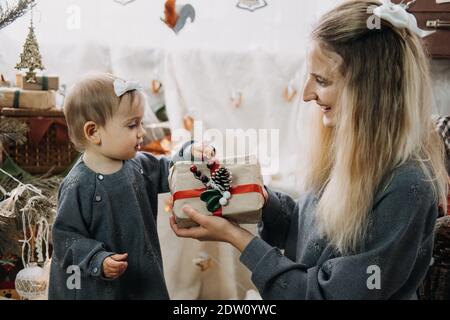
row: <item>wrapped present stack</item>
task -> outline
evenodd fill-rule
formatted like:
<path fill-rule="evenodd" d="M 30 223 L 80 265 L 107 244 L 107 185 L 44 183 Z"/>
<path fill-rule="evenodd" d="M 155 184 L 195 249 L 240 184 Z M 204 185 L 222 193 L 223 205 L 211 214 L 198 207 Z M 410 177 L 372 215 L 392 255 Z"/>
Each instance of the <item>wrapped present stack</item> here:
<path fill-rule="evenodd" d="M 78 152 L 70 142 L 64 115 L 62 110 L 56 107 L 56 91 L 59 86 L 59 76 L 52 76 L 34 75 L 33 81 L 29 81 L 26 74 L 19 73 L 16 77 L 16 87 L 0 87 L 0 114 L 2 122 L 17 122 L 25 125 L 28 129 L 25 143 L 18 143 L 14 141 L 6 140 L 0 151 L 0 165 L 9 159 L 25 171 L 32 174 L 44 174 L 48 173 L 59 174 L 65 172 L 77 158 Z"/>
<path fill-rule="evenodd" d="M 36 90 L 40 91 L 57 90 L 59 89 L 59 77 L 54 75 L 52 76 L 36 76 L 36 82 L 28 82 L 23 74 L 16 74 L 16 86 L 24 90 Z"/>
<path fill-rule="evenodd" d="M 16 87 L 0 87 L 0 108 L 17 108 L 30 109 L 47 110 L 56 108 L 56 94 L 55 90 L 58 90 L 59 84 L 59 78 L 56 76 L 36 76 L 36 82 L 28 82 L 23 74 L 17 74 L 16 79 Z"/>
<path fill-rule="evenodd" d="M 262 208 L 264 204 L 263 187 L 263 180 L 260 165 L 249 157 L 228 159 L 211 163 L 195 163 L 183 161 L 176 163 L 171 169 L 169 180 L 170 189 L 174 200 L 173 209 L 177 223 L 181 227 L 189 227 L 196 225 L 183 213 L 182 209 L 185 205 L 189 205 L 204 215 L 221 216 L 239 224 L 251 224 L 258 223 L 261 218 Z"/>

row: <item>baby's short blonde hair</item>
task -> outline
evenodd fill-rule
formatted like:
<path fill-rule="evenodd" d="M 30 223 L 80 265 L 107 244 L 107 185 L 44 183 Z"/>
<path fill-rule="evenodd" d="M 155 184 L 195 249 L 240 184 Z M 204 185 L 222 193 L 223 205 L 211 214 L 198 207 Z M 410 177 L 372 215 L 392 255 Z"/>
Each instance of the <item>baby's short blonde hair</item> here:
<path fill-rule="evenodd" d="M 141 99 L 142 97 L 137 90 L 131 91 L 119 97 L 115 94 L 114 87 L 114 81 L 119 78 L 111 74 L 105 73 L 95 73 L 86 75 L 70 89 L 65 99 L 64 108 L 64 113 L 66 120 L 70 139 L 77 149 L 81 151 L 85 148 L 86 139 L 84 133 L 84 126 L 86 122 L 91 121 L 95 122 L 99 126 L 104 127 L 107 121 L 112 118 L 122 103 L 133 104 L 136 99 Z"/>

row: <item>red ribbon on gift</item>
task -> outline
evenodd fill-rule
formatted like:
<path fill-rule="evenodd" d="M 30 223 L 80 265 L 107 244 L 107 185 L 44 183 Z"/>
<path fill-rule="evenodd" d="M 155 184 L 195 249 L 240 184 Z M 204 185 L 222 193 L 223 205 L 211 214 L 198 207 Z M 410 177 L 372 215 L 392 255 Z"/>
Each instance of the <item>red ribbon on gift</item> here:
<path fill-rule="evenodd" d="M 257 184 L 245 184 L 247 185 L 242 185 L 231 187 L 229 191 L 232 195 L 242 194 L 254 192 L 261 193 L 259 194 L 263 195 L 263 191 L 261 186 Z M 199 189 L 194 189 L 175 192 L 173 196 L 173 200 L 174 202 L 178 200 L 184 199 L 195 198 L 199 197 L 203 192 L 207 190 L 206 188 L 201 188 Z M 222 207 L 213 213 L 214 216 L 222 216 Z"/>

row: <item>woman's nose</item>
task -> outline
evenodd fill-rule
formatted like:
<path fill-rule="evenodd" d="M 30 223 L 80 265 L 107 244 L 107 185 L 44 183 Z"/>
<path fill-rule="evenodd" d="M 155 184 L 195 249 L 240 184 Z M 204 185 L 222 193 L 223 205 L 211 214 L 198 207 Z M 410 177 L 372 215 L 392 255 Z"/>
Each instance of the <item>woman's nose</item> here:
<path fill-rule="evenodd" d="M 315 92 L 311 87 L 311 83 L 309 80 L 304 89 L 303 95 L 303 99 L 305 102 L 314 101 L 312 100 L 317 100 L 318 98 L 317 94 Z"/>

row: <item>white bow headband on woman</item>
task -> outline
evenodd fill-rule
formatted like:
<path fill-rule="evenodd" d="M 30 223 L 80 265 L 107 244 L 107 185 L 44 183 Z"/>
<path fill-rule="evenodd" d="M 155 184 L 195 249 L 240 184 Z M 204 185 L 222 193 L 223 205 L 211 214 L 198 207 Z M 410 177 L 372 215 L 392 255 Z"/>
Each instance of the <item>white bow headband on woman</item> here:
<path fill-rule="evenodd" d="M 142 88 L 138 81 L 127 81 L 120 79 L 116 79 L 114 82 L 114 88 L 115 94 L 119 97 L 120 97 L 126 93 L 135 90 L 142 90 Z"/>
<path fill-rule="evenodd" d="M 412 1 L 407 4 L 394 4 L 389 0 L 385 0 L 383 4 L 373 10 L 373 14 L 378 17 L 389 22 L 393 25 L 398 28 L 408 28 L 411 32 L 416 33 L 419 37 L 423 38 L 435 32 L 436 31 L 426 31 L 419 28 L 417 24 L 417 21 L 413 14 L 406 11 L 409 8 L 410 4 L 416 1 Z"/>

